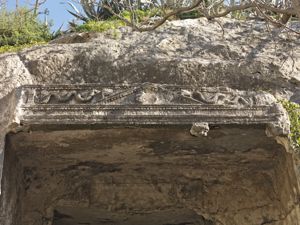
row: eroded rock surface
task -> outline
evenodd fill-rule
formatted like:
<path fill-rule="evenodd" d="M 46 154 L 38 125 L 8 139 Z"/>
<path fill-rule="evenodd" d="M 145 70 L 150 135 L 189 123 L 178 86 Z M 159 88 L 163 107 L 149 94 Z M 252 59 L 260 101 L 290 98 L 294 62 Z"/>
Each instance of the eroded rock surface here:
<path fill-rule="evenodd" d="M 169 22 L 155 31 L 142 33 L 136 32 L 131 32 L 126 28 L 119 29 L 117 37 L 107 34 L 82 34 L 79 42 L 76 37 L 63 37 L 48 45 L 35 47 L 16 54 L 5 54 L 0 56 L 0 98 L 17 86 L 24 84 L 75 83 L 140 83 L 147 82 L 171 84 L 182 84 L 198 86 L 225 86 L 237 89 L 257 89 L 270 91 L 277 95 L 285 96 L 299 103 L 300 59 L 300 45 L 299 40 L 296 36 L 276 30 L 270 32 L 265 23 L 257 21 L 243 22 L 225 19 L 220 21 L 224 30 L 224 35 L 219 24 L 215 22 L 209 22 L 205 18 L 200 19 Z"/>

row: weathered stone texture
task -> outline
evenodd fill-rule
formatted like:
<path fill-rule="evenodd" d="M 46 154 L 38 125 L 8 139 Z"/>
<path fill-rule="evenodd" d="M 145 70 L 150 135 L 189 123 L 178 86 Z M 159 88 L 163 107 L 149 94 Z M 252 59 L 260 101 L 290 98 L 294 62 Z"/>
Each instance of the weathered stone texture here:
<path fill-rule="evenodd" d="M 48 45 L 35 47 L 18 53 L 2 54 L 0 60 L 0 147 L 4 146 L 3 141 L 7 132 L 5 147 L 4 174 L 1 188 L 0 225 L 72 225 L 76 224 L 105 225 L 182 225 L 186 224 L 209 225 L 300 225 L 299 195 L 299 171 L 295 169 L 297 157 L 291 150 L 288 138 L 289 124 L 286 113 L 275 97 L 286 97 L 300 103 L 300 40 L 291 34 L 268 31 L 262 22 L 240 22 L 224 19 L 220 21 L 224 29 L 224 35 L 219 24 L 201 19 L 169 22 L 155 31 L 145 33 L 129 32 L 130 28 L 121 28 L 118 37 L 107 34 L 76 34 L 63 37 Z"/>
<path fill-rule="evenodd" d="M 198 86 L 225 86 L 237 89 L 258 89 L 269 90 L 276 94 L 291 97 L 294 101 L 299 101 L 300 60 L 299 39 L 291 34 L 269 32 L 264 23 L 260 22 L 239 22 L 225 19 L 221 20 L 224 31 L 224 36 L 219 23 L 209 22 L 204 19 L 194 20 L 172 21 L 155 31 L 143 33 L 135 32 L 128 32 L 128 29 L 121 29 L 118 38 L 105 34 L 99 34 L 87 35 L 86 43 L 62 44 L 56 43 L 76 42 L 76 38 L 62 38 L 49 45 L 35 47 L 17 54 L 2 55 L 0 59 L 0 80 L 1 98 L 19 84 L 76 83 L 141 83 L 148 82 L 170 84 L 182 84 Z"/>
<path fill-rule="evenodd" d="M 141 225 L 136 218 L 141 216 L 146 221 L 156 214 L 156 225 L 168 221 L 172 224 L 183 224 L 218 225 L 259 225 L 263 224 L 282 225 L 299 225 L 299 209 L 297 205 L 299 194 L 299 189 L 294 173 L 292 156 L 286 153 L 285 149 L 274 140 L 266 137 L 264 133 L 264 126 L 251 127 L 243 126 L 224 126 L 222 127 L 213 127 L 207 137 L 194 137 L 189 134 L 189 127 L 166 128 L 140 128 L 60 131 L 35 131 L 9 136 L 5 169 L 11 175 L 4 178 L 13 180 L 14 187 L 4 187 L 4 198 L 18 192 L 18 199 L 11 199 L 10 203 L 19 207 L 13 207 L 15 215 L 12 224 L 20 224 L 24 225 L 41 224 L 54 216 L 54 225 L 87 224 L 126 224 L 131 220 L 132 224 Z M 179 211 L 183 214 L 177 216 L 177 220 L 172 222 L 171 214 Z M 193 217 L 191 212 L 196 213 Z"/>

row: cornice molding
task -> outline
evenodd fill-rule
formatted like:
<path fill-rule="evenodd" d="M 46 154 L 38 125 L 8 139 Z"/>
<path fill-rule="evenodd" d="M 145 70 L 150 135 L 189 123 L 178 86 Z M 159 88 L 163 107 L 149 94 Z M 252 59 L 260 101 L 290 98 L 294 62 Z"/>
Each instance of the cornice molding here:
<path fill-rule="evenodd" d="M 196 88 L 188 86 L 182 86 L 146 83 L 141 84 L 125 85 L 101 85 L 95 84 L 73 85 L 31 85 L 23 86 L 17 89 L 19 100 L 16 111 L 17 121 L 26 126 L 37 125 L 73 124 L 84 125 L 96 124 L 103 125 L 189 125 L 196 123 L 208 123 L 209 125 L 228 124 L 266 124 L 275 135 L 287 135 L 289 132 L 289 126 L 287 117 L 285 111 L 272 95 L 264 92 L 242 91 L 233 90 L 228 88 Z"/>

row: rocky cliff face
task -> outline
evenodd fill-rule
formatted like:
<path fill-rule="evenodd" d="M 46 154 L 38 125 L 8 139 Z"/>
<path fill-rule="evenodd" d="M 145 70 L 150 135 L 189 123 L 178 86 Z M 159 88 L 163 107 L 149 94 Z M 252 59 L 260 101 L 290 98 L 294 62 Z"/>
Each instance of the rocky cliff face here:
<path fill-rule="evenodd" d="M 283 95 L 291 98 L 295 101 L 300 102 L 299 96 L 300 68 L 300 40 L 294 35 L 277 30 L 269 31 L 267 25 L 261 22 L 241 22 L 224 19 L 219 22 L 209 22 L 204 19 L 169 22 L 155 31 L 146 33 L 130 32 L 129 28 L 124 28 L 111 34 L 88 34 L 72 35 L 55 40 L 52 44 L 32 48 L 16 54 L 6 54 L 0 56 L 0 97 L 4 96 L 14 88 L 22 84 L 73 83 L 134 83 L 147 82 L 173 84 L 182 84 L 198 86 L 225 86 L 237 89 L 259 89 L 270 91 L 277 95 Z"/>

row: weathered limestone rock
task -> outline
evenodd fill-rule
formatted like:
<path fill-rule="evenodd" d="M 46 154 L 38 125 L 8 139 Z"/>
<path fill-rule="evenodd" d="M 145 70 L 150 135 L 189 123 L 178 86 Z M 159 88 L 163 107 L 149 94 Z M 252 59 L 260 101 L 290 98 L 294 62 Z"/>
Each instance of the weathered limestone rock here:
<path fill-rule="evenodd" d="M 204 87 L 225 86 L 236 89 L 248 90 L 249 89 L 270 91 L 274 94 L 287 96 L 299 102 L 300 60 L 300 39 L 291 34 L 281 33 L 277 30 L 270 32 L 265 24 L 258 21 L 242 22 L 225 19 L 220 20 L 224 30 L 224 35 L 219 24 L 215 22 L 209 22 L 203 19 L 170 22 L 155 31 L 146 33 L 130 32 L 126 29 L 122 28 L 117 36 L 112 36 L 108 34 L 92 34 L 80 35 L 84 40 L 77 41 L 77 35 L 59 39 L 52 44 L 32 48 L 19 53 L 2 55 L 0 59 L 0 98 L 8 93 L 21 84 L 49 84 L 94 83 L 142 83 L 146 82 L 170 84 L 180 84 Z M 82 42 L 73 44 L 69 42 Z"/>
<path fill-rule="evenodd" d="M 0 202 L 0 225 L 71 225 L 78 224 L 101 225 L 181 225 L 185 224 L 206 225 L 300 225 L 300 197 L 299 172 L 296 168 L 297 156 L 289 146 L 289 121 L 285 111 L 275 97 L 285 96 L 295 101 L 299 101 L 300 60 L 299 39 L 288 43 L 286 34 L 266 33 L 262 24 L 257 24 L 250 29 L 250 24 L 223 20 L 224 36 L 218 24 L 198 20 L 172 21 L 154 32 L 140 33 L 121 30 L 118 38 L 103 34 L 87 34 L 64 37 L 50 45 L 37 47 L 15 54 L 4 54 L 0 58 L 0 138 L 5 139 L 3 175 Z"/>

